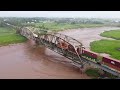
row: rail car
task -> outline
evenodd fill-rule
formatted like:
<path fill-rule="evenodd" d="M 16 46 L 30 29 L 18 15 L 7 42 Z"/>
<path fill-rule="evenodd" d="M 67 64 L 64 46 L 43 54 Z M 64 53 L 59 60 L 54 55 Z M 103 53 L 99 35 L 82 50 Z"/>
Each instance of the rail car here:
<path fill-rule="evenodd" d="M 102 56 L 93 52 L 85 50 L 82 50 L 82 57 L 87 58 L 85 59 L 90 60 L 96 63 L 110 68 L 115 70 L 120 71 L 120 61 L 110 58 Z"/>
<path fill-rule="evenodd" d="M 84 50 L 82 50 L 82 55 L 81 56 L 96 63 L 99 64 L 101 64 L 101 62 L 102 58 L 101 60 L 102 57 L 95 53 L 90 51 Z M 98 58 L 99 58 L 99 59 L 98 60 Z"/>
<path fill-rule="evenodd" d="M 103 57 L 102 60 L 102 64 L 112 68 L 112 69 L 120 71 L 120 61 L 113 59 L 105 57 Z"/>

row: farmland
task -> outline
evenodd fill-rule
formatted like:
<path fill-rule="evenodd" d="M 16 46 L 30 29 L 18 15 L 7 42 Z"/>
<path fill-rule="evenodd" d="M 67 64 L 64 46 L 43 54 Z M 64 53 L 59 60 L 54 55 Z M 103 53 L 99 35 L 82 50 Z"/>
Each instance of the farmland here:
<path fill-rule="evenodd" d="M 9 28 L 5 28 L 1 27 L 0 30 L 0 46 L 6 45 L 10 44 L 19 43 L 26 41 L 26 38 L 20 35 L 16 34 L 16 31 L 13 29 Z"/>

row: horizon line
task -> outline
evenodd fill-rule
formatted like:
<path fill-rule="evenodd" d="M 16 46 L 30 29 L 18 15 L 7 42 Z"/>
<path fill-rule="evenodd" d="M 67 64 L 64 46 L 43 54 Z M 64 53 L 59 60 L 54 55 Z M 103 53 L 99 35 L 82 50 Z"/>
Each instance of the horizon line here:
<path fill-rule="evenodd" d="M 12 17 L 16 18 L 14 17 L 21 18 L 92 18 L 105 19 L 120 19 L 119 17 L 54 17 L 56 16 L 51 17 L 47 16 L 49 17 L 39 16 L 26 16 L 28 17 L 24 16 L 0 16 L 2 18 L 8 18 Z"/>

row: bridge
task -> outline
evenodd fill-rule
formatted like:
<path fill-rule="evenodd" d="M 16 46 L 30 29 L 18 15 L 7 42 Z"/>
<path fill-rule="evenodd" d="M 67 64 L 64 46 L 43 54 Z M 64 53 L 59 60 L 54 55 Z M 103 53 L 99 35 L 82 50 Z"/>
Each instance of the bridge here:
<path fill-rule="evenodd" d="M 43 45 L 48 48 L 57 53 L 73 61 L 78 67 L 83 68 L 84 64 L 86 64 L 86 60 L 82 59 L 81 58 L 77 52 L 78 51 L 76 51 L 78 47 L 81 48 L 81 52 L 83 48 L 83 47 L 82 43 L 76 40 L 71 37 L 58 33 L 48 33 L 44 31 L 31 30 L 30 28 L 25 27 L 20 30 L 22 31 L 19 31 L 21 35 L 25 36 L 27 39 L 31 39 L 35 41 L 38 45 Z M 60 48 L 60 46 L 58 46 L 59 42 L 59 41 L 63 42 L 69 45 L 69 47 L 77 53 L 77 54 L 72 53 L 72 52 L 65 49 L 64 48 Z"/>
<path fill-rule="evenodd" d="M 77 48 L 80 48 L 80 53 L 82 53 L 82 51 L 84 48 L 83 44 L 75 39 L 71 37 L 58 33 L 48 33 L 43 30 L 44 31 L 40 30 L 42 31 L 38 30 L 34 30 L 31 28 L 27 27 L 23 27 L 21 28 L 17 28 L 17 32 L 22 35 L 28 39 L 31 39 L 35 41 L 38 45 L 42 45 L 63 56 L 69 59 L 70 60 L 72 60 L 75 65 L 76 65 L 81 69 L 83 69 L 86 64 L 91 65 L 93 65 L 102 70 L 110 73 L 116 76 L 120 77 L 120 73 L 117 71 L 103 65 L 100 65 L 87 59 L 82 56 L 80 56 L 77 52 Z M 59 43 L 59 41 L 63 42 L 62 41 L 69 45 L 71 49 L 75 51 L 76 54 L 75 54 L 70 51 L 65 49 L 65 46 L 64 48 L 60 48 Z"/>

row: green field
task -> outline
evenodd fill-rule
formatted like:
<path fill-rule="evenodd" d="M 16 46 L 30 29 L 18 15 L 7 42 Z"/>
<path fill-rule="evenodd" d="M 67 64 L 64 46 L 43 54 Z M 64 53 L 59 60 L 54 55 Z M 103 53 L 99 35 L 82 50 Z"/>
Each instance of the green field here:
<path fill-rule="evenodd" d="M 20 35 L 16 34 L 15 30 L 14 30 L 10 28 L 1 28 L 0 26 L 0 46 L 6 45 L 10 44 L 19 43 L 26 41 L 26 38 Z"/>
<path fill-rule="evenodd" d="M 119 40 L 120 40 L 120 30 L 112 30 L 110 31 L 106 31 L 100 34 L 100 35 L 104 37 L 113 38 Z"/>
<path fill-rule="evenodd" d="M 102 72 L 98 69 L 96 68 L 91 68 L 85 71 L 85 73 L 93 79 L 96 79 L 106 77 L 110 79 L 114 79 L 118 77 L 116 76 L 115 76 L 109 73 L 104 71 L 104 73 L 100 73 Z"/>
<path fill-rule="evenodd" d="M 50 30 L 55 31 L 59 31 L 69 29 L 74 29 L 81 28 L 85 28 L 98 27 L 103 26 L 103 24 L 75 24 L 65 23 L 61 23 L 49 22 L 45 22 L 47 23 L 42 24 L 44 23 L 37 23 L 33 24 L 36 26 L 34 27 L 39 27 L 43 25 L 44 25 L 44 27 L 49 29 Z"/>
<path fill-rule="evenodd" d="M 85 71 L 85 73 L 89 76 L 93 78 L 98 78 L 100 76 L 99 71 L 98 69 L 91 68 Z"/>
<path fill-rule="evenodd" d="M 100 35 L 105 37 L 117 39 L 115 40 L 109 40 L 105 39 L 97 41 L 92 42 L 90 43 L 91 49 L 92 51 L 100 53 L 106 53 L 110 55 L 112 56 L 110 57 L 120 60 L 120 30 L 112 30 L 110 31 L 106 31 L 100 34 Z"/>
<path fill-rule="evenodd" d="M 90 49 L 95 52 L 101 53 L 105 53 L 110 54 L 112 58 L 116 58 L 116 59 L 120 60 L 120 40 L 108 40 L 102 39 L 104 40 L 95 41 L 90 43 L 91 48 Z"/>

